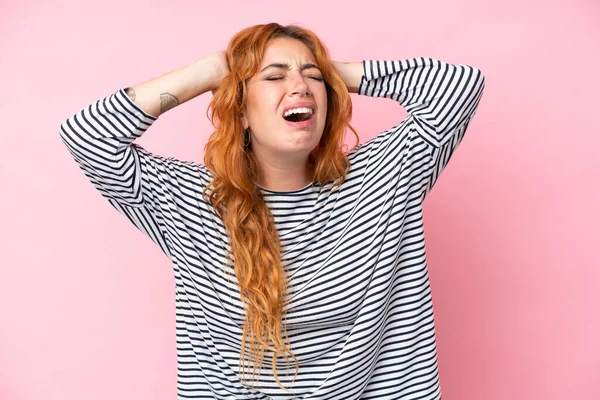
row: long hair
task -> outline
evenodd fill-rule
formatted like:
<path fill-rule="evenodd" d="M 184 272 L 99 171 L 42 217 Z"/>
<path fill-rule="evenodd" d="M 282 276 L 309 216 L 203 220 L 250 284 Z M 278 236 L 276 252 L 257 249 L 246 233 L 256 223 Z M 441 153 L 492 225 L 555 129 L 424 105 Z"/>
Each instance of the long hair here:
<path fill-rule="evenodd" d="M 235 264 L 233 269 L 238 281 L 242 303 L 246 305 L 246 317 L 242 335 L 240 361 L 243 379 L 245 348 L 250 343 L 250 354 L 254 360 L 253 373 L 262 366 L 265 350 L 273 351 L 272 370 L 278 385 L 285 390 L 277 375 L 276 361 L 279 355 L 285 356 L 289 368 L 289 355 L 295 360 L 298 376 L 298 360 L 285 343 L 289 339 L 282 319 L 286 292 L 286 277 L 280 257 L 280 244 L 272 213 L 266 204 L 257 185 L 259 172 L 256 158 L 250 148 L 244 144 L 244 132 L 241 117 L 247 98 L 247 80 L 258 72 L 267 44 L 273 38 L 286 37 L 301 41 L 311 50 L 322 73 L 326 87 L 328 107 L 324 131 L 319 143 L 310 153 L 307 160 L 312 171 L 313 182 L 322 185 L 333 182 L 332 190 L 339 187 L 344 181 L 351 164 L 343 151 L 346 128 L 354 133 L 358 146 L 359 136 L 349 123 L 352 115 L 352 103 L 347 89 L 330 59 L 328 51 L 315 34 L 307 29 L 292 25 L 284 26 L 274 23 L 248 27 L 237 33 L 230 41 L 226 50 L 226 56 L 230 73 L 224 77 L 211 102 L 207 112 L 215 130 L 206 144 L 204 162 L 214 178 L 204 190 L 203 195 L 213 206 L 217 215 L 223 222 L 230 241 L 230 252 L 227 259 Z"/>

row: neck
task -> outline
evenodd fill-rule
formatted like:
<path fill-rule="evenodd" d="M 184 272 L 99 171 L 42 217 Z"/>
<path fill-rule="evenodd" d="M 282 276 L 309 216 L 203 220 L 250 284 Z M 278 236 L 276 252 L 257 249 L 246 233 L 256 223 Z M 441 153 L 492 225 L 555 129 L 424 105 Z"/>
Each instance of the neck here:
<path fill-rule="evenodd" d="M 259 169 L 258 185 L 266 189 L 274 191 L 291 191 L 300 189 L 312 182 L 312 175 L 309 169 L 308 160 L 282 160 L 267 160 L 257 156 L 257 160 Z"/>

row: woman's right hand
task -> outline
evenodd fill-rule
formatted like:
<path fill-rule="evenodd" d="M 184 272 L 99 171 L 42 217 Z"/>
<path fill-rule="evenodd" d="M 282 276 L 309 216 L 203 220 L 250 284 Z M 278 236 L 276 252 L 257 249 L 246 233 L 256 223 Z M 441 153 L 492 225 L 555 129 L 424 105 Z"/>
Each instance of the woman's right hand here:
<path fill-rule="evenodd" d="M 226 75 L 230 73 L 230 71 L 227 60 L 226 52 L 225 50 L 221 50 L 216 52 L 209 55 L 208 57 L 214 65 L 214 74 L 213 83 L 211 87 L 211 91 L 213 95 L 218 88 L 221 82 Z"/>

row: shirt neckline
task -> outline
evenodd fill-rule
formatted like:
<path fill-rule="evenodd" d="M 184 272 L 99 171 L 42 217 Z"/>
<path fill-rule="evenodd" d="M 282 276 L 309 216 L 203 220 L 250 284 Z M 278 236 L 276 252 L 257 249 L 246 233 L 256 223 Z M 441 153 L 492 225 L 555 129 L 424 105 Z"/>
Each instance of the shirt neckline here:
<path fill-rule="evenodd" d="M 267 194 L 280 195 L 295 194 L 303 192 L 315 185 L 318 183 L 314 182 L 310 182 L 310 183 L 303 187 L 295 190 L 287 191 L 276 191 L 265 188 L 257 184 L 256 185 L 262 192 L 266 192 Z"/>

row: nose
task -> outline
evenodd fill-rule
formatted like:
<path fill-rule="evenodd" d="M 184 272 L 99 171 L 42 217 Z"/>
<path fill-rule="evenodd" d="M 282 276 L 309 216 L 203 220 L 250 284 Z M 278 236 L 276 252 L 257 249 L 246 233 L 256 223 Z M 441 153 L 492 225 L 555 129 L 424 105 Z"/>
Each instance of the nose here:
<path fill-rule="evenodd" d="M 298 95 L 302 97 L 309 95 L 308 85 L 306 79 L 299 70 L 298 72 L 291 74 L 291 92 L 292 96 Z"/>

